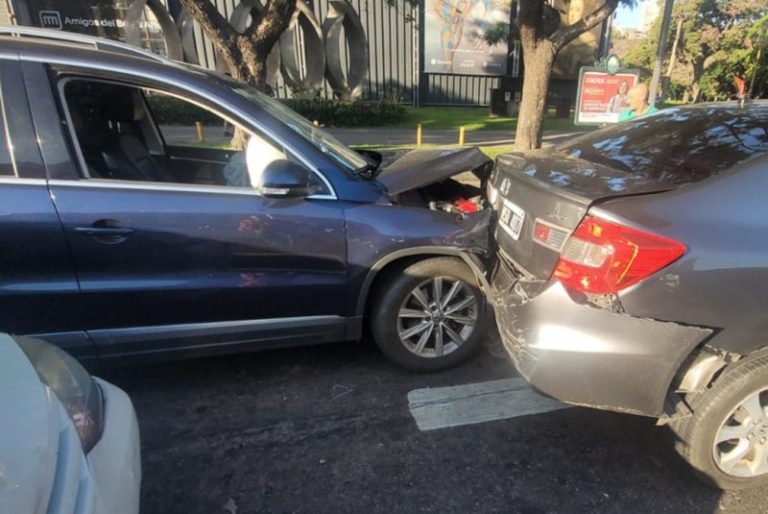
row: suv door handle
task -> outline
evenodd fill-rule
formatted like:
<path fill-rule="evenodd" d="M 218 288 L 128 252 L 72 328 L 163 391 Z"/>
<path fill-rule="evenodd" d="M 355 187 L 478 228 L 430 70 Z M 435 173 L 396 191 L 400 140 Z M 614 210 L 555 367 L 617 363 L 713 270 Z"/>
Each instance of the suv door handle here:
<path fill-rule="evenodd" d="M 75 227 L 74 231 L 80 234 L 95 236 L 127 236 L 133 234 L 133 229 L 127 228 L 112 228 L 90 227 Z"/>
<path fill-rule="evenodd" d="M 114 244 L 122 242 L 135 231 L 129 228 L 120 227 L 118 220 L 108 219 L 101 219 L 88 226 L 74 227 L 74 232 L 80 234 L 90 236 L 101 242 L 108 244 Z"/>

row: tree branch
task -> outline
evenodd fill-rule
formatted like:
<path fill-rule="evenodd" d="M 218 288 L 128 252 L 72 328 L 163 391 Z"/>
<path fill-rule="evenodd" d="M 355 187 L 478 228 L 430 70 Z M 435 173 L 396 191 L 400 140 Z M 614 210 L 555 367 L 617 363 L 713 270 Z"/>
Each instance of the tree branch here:
<path fill-rule="evenodd" d="M 296 5 L 296 0 L 269 0 L 264 10 L 264 14 L 260 23 L 249 28 L 245 35 L 251 37 L 257 45 L 264 48 L 268 53 L 281 35 L 289 27 Z"/>
<path fill-rule="evenodd" d="M 237 35 L 236 31 L 210 0 L 179 0 L 188 11 L 191 16 L 198 22 L 205 33 L 217 47 L 220 51 L 225 51 L 227 47 L 232 45 Z"/>
<path fill-rule="evenodd" d="M 583 33 L 589 30 L 604 20 L 614 12 L 617 7 L 619 0 L 606 0 L 604 4 L 600 7 L 584 17 L 576 23 L 559 28 L 550 38 L 554 44 L 557 52 L 567 44 Z"/>
<path fill-rule="evenodd" d="M 536 40 L 543 36 L 543 18 L 544 0 L 520 0 L 518 11 L 516 18 L 516 23 L 522 39 L 527 39 L 530 44 L 535 44 Z"/>

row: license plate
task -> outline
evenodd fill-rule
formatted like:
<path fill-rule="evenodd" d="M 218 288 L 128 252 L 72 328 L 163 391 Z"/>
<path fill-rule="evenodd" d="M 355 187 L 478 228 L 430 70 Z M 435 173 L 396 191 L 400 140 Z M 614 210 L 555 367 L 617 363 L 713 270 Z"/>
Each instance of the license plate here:
<path fill-rule="evenodd" d="M 508 200 L 503 199 L 502 209 L 499 218 L 499 224 L 501 228 L 511 236 L 514 240 L 518 240 L 520 235 L 525 217 L 525 212 L 519 207 Z"/>

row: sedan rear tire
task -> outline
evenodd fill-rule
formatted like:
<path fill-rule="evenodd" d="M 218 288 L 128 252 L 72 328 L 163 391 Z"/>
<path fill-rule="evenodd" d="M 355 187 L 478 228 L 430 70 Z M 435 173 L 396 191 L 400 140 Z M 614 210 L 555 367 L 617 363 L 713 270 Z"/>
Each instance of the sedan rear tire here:
<path fill-rule="evenodd" d="M 704 481 L 719 488 L 729 490 L 743 489 L 768 485 L 768 355 L 762 353 L 738 362 L 724 372 L 708 390 L 690 400 L 693 415 L 680 421 L 674 430 L 677 434 L 676 448 Z"/>
<path fill-rule="evenodd" d="M 406 369 L 417 371 L 434 371 L 449 368 L 466 360 L 478 350 L 487 334 L 488 316 L 484 295 L 477 285 L 477 279 L 467 265 L 459 259 L 448 257 L 439 257 L 420 261 L 405 268 L 397 274 L 390 277 L 380 288 L 370 313 L 371 327 L 375 341 L 381 350 L 392 362 Z"/>

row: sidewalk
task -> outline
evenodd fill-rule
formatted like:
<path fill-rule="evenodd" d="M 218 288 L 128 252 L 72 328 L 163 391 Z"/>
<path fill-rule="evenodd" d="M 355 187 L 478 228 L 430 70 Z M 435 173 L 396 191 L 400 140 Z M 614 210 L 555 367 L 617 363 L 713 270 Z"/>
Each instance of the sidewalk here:
<path fill-rule="evenodd" d="M 393 146 L 408 145 L 416 145 L 416 129 L 411 129 L 384 127 L 367 127 L 365 128 L 327 128 L 325 129 L 348 146 L 363 145 L 389 145 Z M 465 144 L 488 146 L 509 145 L 514 143 L 514 132 L 510 130 L 479 130 L 465 132 Z M 185 142 L 192 143 L 197 142 L 195 128 L 191 126 L 161 126 L 160 129 L 167 141 L 174 143 Z M 458 143 L 458 130 L 437 129 L 429 130 L 424 129 L 422 136 L 423 144 L 451 145 Z M 215 126 L 205 126 L 204 131 L 206 140 L 213 144 L 226 144 L 230 137 L 225 135 L 223 127 Z M 562 131 L 544 132 L 544 146 L 557 144 L 585 131 Z"/>
<path fill-rule="evenodd" d="M 367 127 L 365 128 L 329 128 L 325 129 L 347 145 L 412 145 L 416 143 L 416 129 L 377 127 Z M 491 130 L 471 131 L 465 132 L 465 143 L 469 145 L 505 145 L 514 143 L 514 130 Z M 427 144 L 456 144 L 458 140 L 458 130 L 435 129 L 431 130 L 425 129 L 422 135 L 422 143 Z M 543 139 L 545 143 L 556 144 L 584 131 L 569 131 L 567 132 L 545 132 Z"/>

